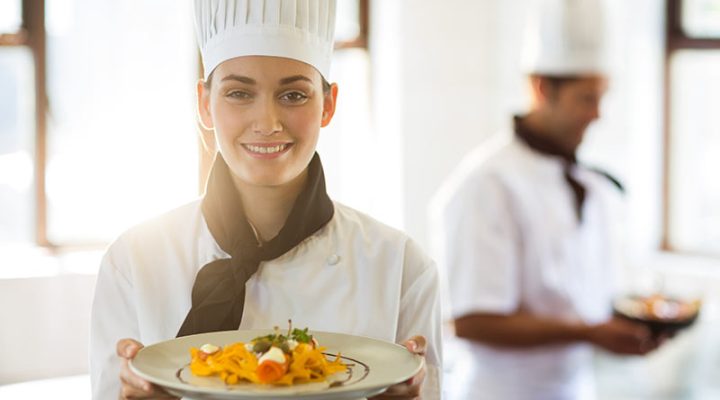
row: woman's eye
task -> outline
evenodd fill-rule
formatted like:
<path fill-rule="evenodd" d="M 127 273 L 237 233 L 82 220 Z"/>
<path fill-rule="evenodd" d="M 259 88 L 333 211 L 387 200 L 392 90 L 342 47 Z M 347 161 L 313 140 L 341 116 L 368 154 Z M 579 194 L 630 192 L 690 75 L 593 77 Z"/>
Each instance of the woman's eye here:
<path fill-rule="evenodd" d="M 226 96 L 233 99 L 238 99 L 242 100 L 249 99 L 253 96 L 249 93 L 244 91 L 239 91 L 235 90 L 227 93 Z"/>
<path fill-rule="evenodd" d="M 301 103 L 308 99 L 308 96 L 300 92 L 289 92 L 280 96 L 281 100 L 291 103 Z"/>

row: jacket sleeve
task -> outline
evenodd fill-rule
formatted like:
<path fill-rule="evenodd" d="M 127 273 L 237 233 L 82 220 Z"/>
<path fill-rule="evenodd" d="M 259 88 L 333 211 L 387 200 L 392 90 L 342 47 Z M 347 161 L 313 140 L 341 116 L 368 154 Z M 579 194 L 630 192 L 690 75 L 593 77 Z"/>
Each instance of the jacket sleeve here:
<path fill-rule="evenodd" d="M 440 203 L 433 212 L 433 254 L 439 264 L 442 278 L 448 288 L 450 317 L 454 319 L 470 314 L 481 312 L 501 314 L 512 314 L 520 305 L 520 286 L 521 238 L 512 206 L 512 200 L 499 178 L 488 175 L 474 177 L 461 184 Z"/>
<path fill-rule="evenodd" d="M 96 400 L 118 398 L 120 387 L 119 375 L 121 363 L 116 354 L 116 347 L 117 341 L 123 338 L 131 338 L 140 339 L 135 306 L 132 282 L 126 274 L 119 267 L 115 254 L 123 254 L 117 241 L 108 251 L 102 260 L 97 280 L 91 314 L 90 351 L 90 369 L 92 392 L 92 398 Z"/>
<path fill-rule="evenodd" d="M 422 335 L 427 339 L 426 360 L 426 377 L 423 385 L 422 398 L 427 399 L 439 399 L 441 391 L 442 347 L 441 326 L 442 322 L 438 274 L 434 262 L 421 251 L 417 244 L 409 240 L 406 246 L 405 261 L 405 271 L 403 279 L 397 340 L 402 342 L 416 335 Z"/>

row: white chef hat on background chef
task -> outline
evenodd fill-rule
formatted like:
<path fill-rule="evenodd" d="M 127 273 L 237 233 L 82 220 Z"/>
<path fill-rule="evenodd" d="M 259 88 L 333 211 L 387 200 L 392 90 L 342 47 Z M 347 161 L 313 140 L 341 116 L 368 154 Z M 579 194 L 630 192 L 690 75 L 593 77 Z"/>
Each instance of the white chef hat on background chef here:
<path fill-rule="evenodd" d="M 523 52 L 523 66 L 526 73 L 543 75 L 560 76 L 599 74 L 608 75 L 611 68 L 610 36 L 607 24 L 608 5 L 605 0 L 537 0 L 529 16 Z"/>
<path fill-rule="evenodd" d="M 201 51 L 205 80 L 221 62 L 237 57 L 253 55 L 284 57 L 304 62 L 314 67 L 327 79 L 329 73 L 333 44 L 335 21 L 335 0 L 194 0 L 196 28 L 196 36 Z"/>

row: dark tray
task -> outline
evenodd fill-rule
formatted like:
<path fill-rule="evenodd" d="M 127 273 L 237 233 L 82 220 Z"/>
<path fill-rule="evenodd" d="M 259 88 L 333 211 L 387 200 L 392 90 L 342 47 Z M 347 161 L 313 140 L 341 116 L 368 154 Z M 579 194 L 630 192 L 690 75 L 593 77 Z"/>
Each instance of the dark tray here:
<path fill-rule="evenodd" d="M 615 308 L 612 313 L 616 316 L 631 321 L 642 324 L 648 327 L 652 333 L 654 337 L 664 336 L 668 336 L 672 337 L 680 331 L 690 327 L 695 323 L 699 315 L 699 308 L 694 314 L 682 319 L 667 319 L 645 318 L 629 315 Z"/>

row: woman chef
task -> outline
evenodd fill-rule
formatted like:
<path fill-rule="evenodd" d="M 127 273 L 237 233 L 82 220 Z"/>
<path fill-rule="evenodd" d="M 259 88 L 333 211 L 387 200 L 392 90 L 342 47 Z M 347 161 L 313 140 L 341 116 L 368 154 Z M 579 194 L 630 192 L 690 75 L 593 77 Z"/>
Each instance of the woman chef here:
<path fill-rule="evenodd" d="M 213 131 L 218 150 L 204 197 L 123 233 L 108 249 L 99 272 L 91 322 L 91 372 L 93 399 L 163 398 L 169 396 L 130 372 L 128 362 L 144 344 L 197 333 L 233 329 L 271 328 L 292 319 L 295 326 L 366 336 L 396 342 L 412 338 L 404 343 L 409 350 L 426 356 L 427 368 L 410 380 L 390 388 L 382 397 L 413 398 L 422 390 L 428 399 L 439 398 L 440 322 L 437 275 L 433 262 L 405 235 L 327 197 L 321 160 L 315 152 L 320 128 L 329 124 L 335 110 L 338 86 L 327 82 L 333 43 L 335 1 L 267 0 L 195 0 L 196 27 L 206 78 L 197 84 L 199 116 L 203 125 Z"/>
<path fill-rule="evenodd" d="M 538 39 L 529 67 L 533 104 L 528 114 L 514 118 L 514 133 L 484 146 L 465 159 L 438 193 L 440 233 L 438 262 L 446 269 L 454 325 L 460 351 L 452 370 L 458 373 L 446 382 L 457 399 L 550 400 L 593 400 L 592 345 L 621 354 L 644 354 L 656 347 L 645 327 L 610 318 L 614 259 L 618 249 L 612 241 L 620 192 L 615 180 L 576 163 L 575 153 L 589 124 L 599 117 L 599 104 L 606 86 L 601 2 L 594 0 L 552 0 L 543 2 L 533 39 Z"/>

